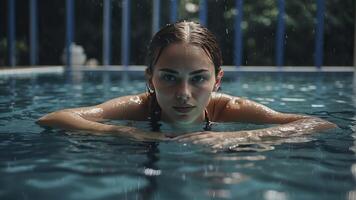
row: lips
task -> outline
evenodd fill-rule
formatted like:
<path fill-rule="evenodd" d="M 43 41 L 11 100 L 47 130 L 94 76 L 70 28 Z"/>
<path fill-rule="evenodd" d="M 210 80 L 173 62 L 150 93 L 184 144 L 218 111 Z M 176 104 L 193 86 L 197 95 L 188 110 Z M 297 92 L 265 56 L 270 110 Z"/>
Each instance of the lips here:
<path fill-rule="evenodd" d="M 179 113 L 188 113 L 192 111 L 195 107 L 195 106 L 188 105 L 186 106 L 173 106 L 173 109 Z"/>

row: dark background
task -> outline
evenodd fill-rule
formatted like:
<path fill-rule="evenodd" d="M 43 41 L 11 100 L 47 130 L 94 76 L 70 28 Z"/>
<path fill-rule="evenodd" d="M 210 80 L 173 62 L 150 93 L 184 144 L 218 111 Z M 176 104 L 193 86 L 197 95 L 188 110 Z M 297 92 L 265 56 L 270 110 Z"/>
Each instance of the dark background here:
<path fill-rule="evenodd" d="M 243 65 L 252 66 L 275 66 L 275 36 L 277 20 L 277 0 L 264 0 L 262 1 L 244 1 L 243 58 Z M 331 66 L 348 66 L 353 65 L 354 28 L 355 12 L 355 0 L 325 0 L 324 53 L 324 65 Z M 293 1 L 285 0 L 286 19 L 285 23 L 286 31 L 284 64 L 294 66 L 314 66 L 316 1 L 304 0 Z M 61 55 L 65 46 L 65 0 L 38 0 L 38 13 L 39 65 L 61 65 Z M 95 58 L 102 62 L 102 35 L 103 5 L 102 0 L 75 0 L 75 42 L 84 47 L 87 58 Z M 217 35 L 223 53 L 224 65 L 233 65 L 233 52 L 234 36 L 235 0 L 208 0 L 208 28 Z M 152 0 L 131 0 L 131 27 L 130 34 L 131 49 L 130 64 L 144 64 L 144 60 L 148 43 L 152 35 Z M 16 0 L 16 37 L 17 65 L 29 65 L 29 13 L 28 0 Z M 121 65 L 121 24 L 122 0 L 112 0 L 112 65 Z M 0 66 L 8 66 L 7 53 L 7 0 L 0 0 Z M 198 20 L 199 12 L 189 13 L 185 8 L 186 3 L 200 4 L 198 0 L 179 0 L 179 19 Z M 161 0 L 161 27 L 169 22 L 169 0 Z"/>

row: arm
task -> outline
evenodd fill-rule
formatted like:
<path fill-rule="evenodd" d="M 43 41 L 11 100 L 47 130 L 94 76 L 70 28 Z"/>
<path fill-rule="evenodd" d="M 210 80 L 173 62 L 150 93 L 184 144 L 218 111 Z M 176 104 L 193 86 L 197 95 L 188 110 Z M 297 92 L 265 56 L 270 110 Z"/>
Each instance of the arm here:
<path fill-rule="evenodd" d="M 274 110 L 256 102 L 247 99 L 236 97 L 231 96 L 224 94 L 217 94 L 209 106 L 214 107 L 213 111 L 214 115 L 213 117 L 214 121 L 221 122 L 240 122 L 260 124 L 283 124 L 295 121 L 300 119 L 309 118 L 310 116 L 278 112 Z"/>
<path fill-rule="evenodd" d="M 231 121 L 257 123 L 277 124 L 281 124 L 273 127 L 255 130 L 227 132 L 222 133 L 209 131 L 210 132 L 201 132 L 188 134 L 177 137 L 174 139 L 183 142 L 190 141 L 194 143 L 208 145 L 214 148 L 219 148 L 219 149 L 233 145 L 249 142 L 257 142 L 267 138 L 275 137 L 282 138 L 310 134 L 337 127 L 335 124 L 319 118 L 308 116 L 293 114 L 281 113 L 273 110 L 265 106 L 249 100 L 224 95 L 217 100 L 215 107 L 216 109 L 213 114 L 216 121 Z"/>
<path fill-rule="evenodd" d="M 205 145 L 210 146 L 214 149 L 224 149 L 241 144 L 252 143 L 260 142 L 261 141 L 272 138 L 283 138 L 292 137 L 311 134 L 317 132 L 337 127 L 336 125 L 330 122 L 317 118 L 310 117 L 308 118 L 300 119 L 292 122 L 273 127 L 261 129 L 253 130 L 226 132 L 212 132 L 214 131 L 192 133 L 176 137 L 173 139 L 182 142 L 191 142 L 195 144 L 201 144 Z"/>
<path fill-rule="evenodd" d="M 304 115 L 295 114 L 287 113 L 282 113 L 274 110 L 256 102 L 250 100 L 237 97 L 233 97 L 225 94 L 221 94 L 220 98 L 213 99 L 216 108 L 217 109 L 213 110 L 214 114 L 214 121 L 223 122 L 229 121 L 232 122 L 243 122 L 259 124 L 286 124 L 300 120 L 304 122 L 309 120 L 301 120 L 304 119 L 316 120 L 320 122 L 331 124 L 335 127 L 337 126 L 332 123 L 315 117 Z M 323 129 L 327 127 L 319 127 Z"/>
<path fill-rule="evenodd" d="M 146 139 L 151 140 L 156 140 L 165 139 L 164 135 L 160 133 L 143 131 L 139 129 L 132 127 L 121 126 L 105 124 L 100 122 L 106 119 L 115 119 L 138 120 L 144 120 L 146 115 L 146 96 L 144 94 L 130 96 L 120 97 L 95 106 L 61 110 L 46 115 L 38 119 L 37 123 L 42 126 L 60 128 L 68 130 L 80 130 L 95 133 L 112 133 L 130 137 L 142 140 Z"/>

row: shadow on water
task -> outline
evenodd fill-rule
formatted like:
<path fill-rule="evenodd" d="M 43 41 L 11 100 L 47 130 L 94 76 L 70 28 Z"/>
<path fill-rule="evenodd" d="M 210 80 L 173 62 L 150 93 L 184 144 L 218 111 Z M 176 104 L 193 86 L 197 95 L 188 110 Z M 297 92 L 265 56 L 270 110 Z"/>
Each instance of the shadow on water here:
<path fill-rule="evenodd" d="M 158 192 L 157 176 L 159 176 L 161 172 L 161 171 L 156 164 L 159 160 L 159 156 L 156 154 L 159 154 L 158 143 L 151 142 L 143 143 L 143 147 L 147 150 L 146 156 L 147 160 L 142 163 L 138 168 L 143 170 L 144 175 L 139 175 L 142 176 L 146 181 L 147 179 L 147 185 L 143 187 L 121 195 L 115 196 L 115 198 L 122 199 L 131 199 L 146 200 L 155 199 L 155 193 Z"/>
<path fill-rule="evenodd" d="M 88 165 L 81 161 L 78 169 L 71 167 L 64 170 L 68 172 L 72 172 L 86 176 L 115 177 L 126 176 L 138 184 L 134 189 L 131 183 L 120 182 L 117 186 L 117 192 L 114 194 L 109 194 L 99 199 L 141 199 L 145 200 L 154 199 L 157 192 L 158 191 L 157 178 L 161 174 L 161 170 L 157 165 L 159 158 L 160 151 L 158 147 L 160 143 L 150 142 L 142 142 L 129 140 L 121 137 L 81 135 L 69 135 L 68 141 L 75 146 L 68 149 L 71 153 L 80 153 L 79 158 L 88 154 L 99 153 L 98 157 L 90 158 L 96 160 L 92 171 L 81 167 L 84 165 Z M 122 190 L 123 186 L 125 189 L 125 184 L 129 184 L 127 190 Z M 100 170 L 103 167 L 107 169 L 103 171 Z"/>

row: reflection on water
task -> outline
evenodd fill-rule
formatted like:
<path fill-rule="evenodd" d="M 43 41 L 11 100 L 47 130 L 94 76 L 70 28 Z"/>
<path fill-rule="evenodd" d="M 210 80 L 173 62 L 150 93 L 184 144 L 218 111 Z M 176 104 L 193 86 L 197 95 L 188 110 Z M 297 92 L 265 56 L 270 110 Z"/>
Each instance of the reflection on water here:
<path fill-rule="evenodd" d="M 263 196 L 265 200 L 287 200 L 288 198 L 287 199 L 287 195 L 286 193 L 272 190 L 268 190 L 264 192 Z"/>
<path fill-rule="evenodd" d="M 226 189 L 210 189 L 206 191 L 206 195 L 211 198 L 215 198 L 230 199 L 231 197 L 231 191 Z"/>
<path fill-rule="evenodd" d="M 75 199 L 80 197 L 85 193 L 91 194 L 89 199 L 105 198 L 111 196 L 116 199 L 155 199 L 155 193 L 157 189 L 157 183 L 156 176 L 161 176 L 161 171 L 157 165 L 159 152 L 158 144 L 149 142 L 135 142 L 121 138 L 121 140 L 115 137 L 105 137 L 85 135 L 72 135 L 67 139 L 71 145 L 66 148 L 64 154 L 73 153 L 81 156 L 71 156 L 75 159 L 73 161 L 56 164 L 57 170 L 63 169 L 81 174 L 85 174 L 90 176 L 99 174 L 104 190 L 94 187 L 89 184 L 82 185 L 83 190 L 77 193 L 72 194 Z M 133 169 L 132 162 L 136 163 Z"/>
<path fill-rule="evenodd" d="M 265 156 L 261 155 L 245 156 L 240 156 L 233 154 L 233 156 L 223 156 L 215 157 L 213 158 L 217 160 L 230 161 L 242 161 L 240 160 L 252 161 L 265 160 L 266 158 Z M 248 167 L 248 165 L 245 165 L 245 167 Z"/>
<path fill-rule="evenodd" d="M 235 184 L 239 183 L 249 178 L 247 176 L 237 172 L 228 173 L 218 172 L 207 172 L 202 175 L 206 180 L 213 184 L 225 184 L 223 185 Z"/>

